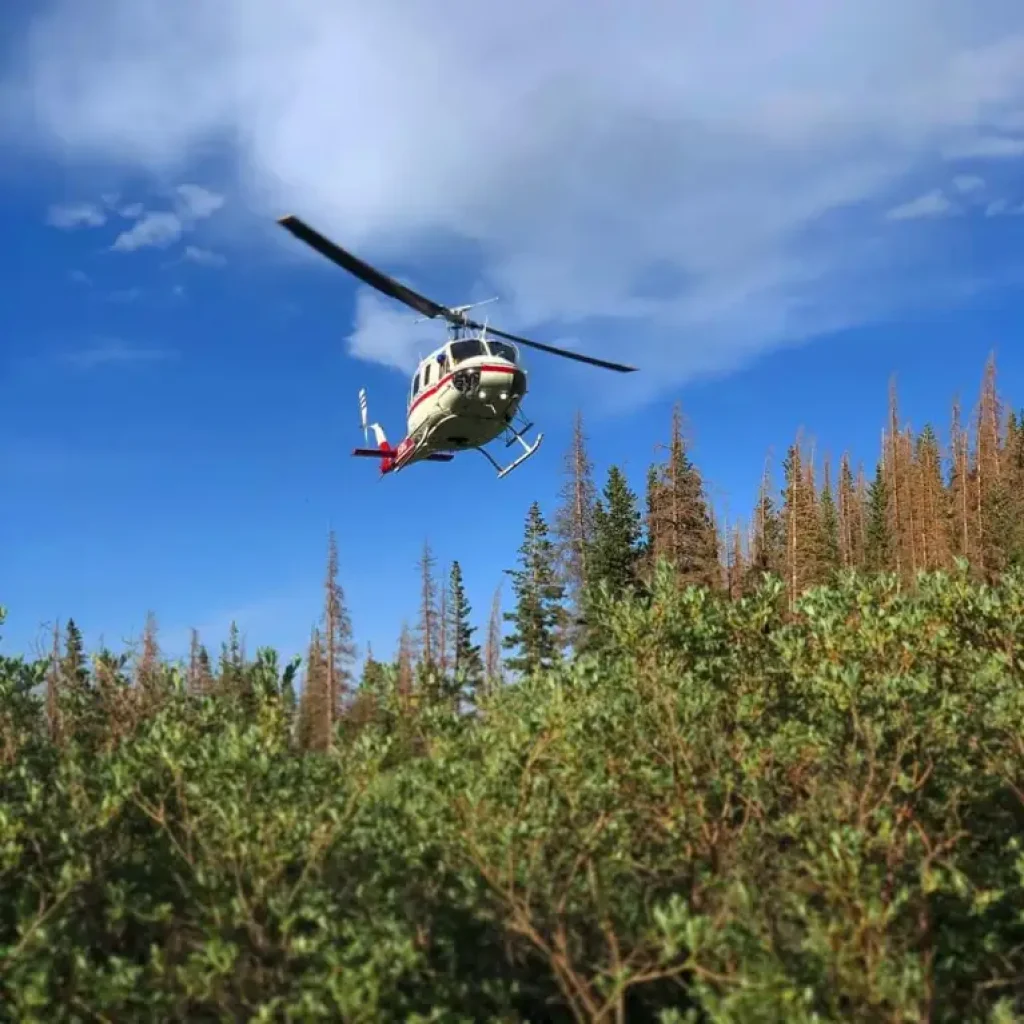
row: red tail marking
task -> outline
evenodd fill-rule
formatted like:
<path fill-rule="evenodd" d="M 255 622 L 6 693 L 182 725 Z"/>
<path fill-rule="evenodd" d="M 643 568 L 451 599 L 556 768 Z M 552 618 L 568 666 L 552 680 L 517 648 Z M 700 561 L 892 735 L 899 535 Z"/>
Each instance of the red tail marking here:
<path fill-rule="evenodd" d="M 395 459 L 393 455 L 387 455 L 380 461 L 380 472 L 383 474 L 390 472 L 394 467 Z M 387 440 L 382 440 L 380 447 L 383 452 L 392 452 L 393 450 Z"/>

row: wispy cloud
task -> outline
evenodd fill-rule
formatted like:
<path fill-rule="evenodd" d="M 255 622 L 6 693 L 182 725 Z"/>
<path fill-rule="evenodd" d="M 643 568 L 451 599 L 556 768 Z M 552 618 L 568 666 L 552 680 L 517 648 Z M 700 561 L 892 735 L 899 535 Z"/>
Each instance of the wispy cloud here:
<path fill-rule="evenodd" d="M 958 175 L 953 178 L 953 184 L 957 191 L 963 194 L 972 194 L 977 192 L 985 187 L 985 183 L 984 179 L 976 175 Z"/>
<path fill-rule="evenodd" d="M 226 264 L 226 258 L 222 255 L 213 251 L 192 245 L 187 245 L 184 250 L 183 257 L 184 261 L 192 262 L 201 265 L 213 267 L 220 267 Z"/>
<path fill-rule="evenodd" d="M 102 226 L 107 220 L 106 214 L 98 204 L 87 202 L 74 202 L 76 203 L 57 204 L 50 207 L 48 211 L 46 220 L 49 225 L 63 230 L 67 230 L 80 227 L 95 227 Z"/>
<path fill-rule="evenodd" d="M 1001 216 L 1011 216 L 1024 215 L 1024 202 L 1016 203 L 1012 203 L 1002 197 L 993 201 L 986 208 L 986 216 L 992 217 Z"/>
<path fill-rule="evenodd" d="M 118 235 L 111 247 L 114 251 L 127 252 L 146 247 L 166 247 L 177 241 L 183 233 L 183 223 L 176 213 L 158 211 L 143 214 L 131 228 Z"/>
<path fill-rule="evenodd" d="M 62 360 L 78 369 L 89 370 L 107 366 L 162 362 L 177 358 L 178 352 L 167 348 L 133 345 L 117 339 L 106 339 L 88 347 L 67 351 L 61 354 Z"/>
<path fill-rule="evenodd" d="M 74 283 L 80 285 L 89 285 L 93 282 L 88 274 L 78 269 L 75 269 L 69 272 L 69 279 Z"/>
<path fill-rule="evenodd" d="M 1016 0 L 966 5 L 947 0 L 860 0 L 855 4 L 783 0 L 783 7 L 750 3 L 723 19 L 719 0 L 594 5 L 590 0 L 522 0 L 514 5 L 431 0 L 423 4 L 298 1 L 284 24 L 273 0 L 94 0 L 53 0 L 18 46 L 19 62 L 2 88 L 8 140 L 71 159 L 173 181 L 207 163 L 212 144 L 231 157 L 224 188 L 266 219 L 292 209 L 399 276 L 430 276 L 439 243 L 471 253 L 480 276 L 446 301 L 469 299 L 478 287 L 502 296 L 501 322 L 513 330 L 579 335 L 594 352 L 615 355 L 628 336 L 634 361 L 661 370 L 626 386 L 668 388 L 683 379 L 737 365 L 772 347 L 886 315 L 908 302 L 907 285 L 936 263 L 936 239 L 877 242 L 879 213 L 902 201 L 914 180 L 946 181 L 947 160 L 1010 160 L 1024 153 L 1024 7 Z M 411 319 L 393 320 L 394 307 L 363 298 L 349 347 L 363 357 L 407 368 L 423 336 Z M 651 267 L 665 267 L 676 286 L 652 296 L 648 287 Z M 438 53 L 459 53 L 458 75 L 438 75 Z M 906 226 L 883 220 L 883 232 Z M 942 231 L 961 230 L 952 217 Z"/>
<path fill-rule="evenodd" d="M 912 200 L 890 209 L 886 214 L 886 219 L 894 221 L 938 217 L 951 213 L 954 209 L 953 205 L 940 189 L 935 189 Z"/>
<path fill-rule="evenodd" d="M 201 186 L 193 184 L 182 184 L 175 189 L 173 210 L 147 211 L 139 204 L 132 204 L 125 216 L 137 218 L 134 225 L 117 236 L 111 248 L 115 251 L 128 252 L 147 247 L 166 248 L 176 242 L 199 221 L 207 218 L 220 209 L 224 202 L 224 197 Z"/>

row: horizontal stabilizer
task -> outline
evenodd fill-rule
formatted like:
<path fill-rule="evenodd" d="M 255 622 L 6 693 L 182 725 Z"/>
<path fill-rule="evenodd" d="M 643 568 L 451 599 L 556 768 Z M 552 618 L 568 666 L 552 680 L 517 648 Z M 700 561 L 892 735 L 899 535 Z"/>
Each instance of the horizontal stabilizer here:
<path fill-rule="evenodd" d="M 394 451 L 387 449 L 356 448 L 352 452 L 353 456 L 382 458 L 385 457 L 394 457 Z"/>

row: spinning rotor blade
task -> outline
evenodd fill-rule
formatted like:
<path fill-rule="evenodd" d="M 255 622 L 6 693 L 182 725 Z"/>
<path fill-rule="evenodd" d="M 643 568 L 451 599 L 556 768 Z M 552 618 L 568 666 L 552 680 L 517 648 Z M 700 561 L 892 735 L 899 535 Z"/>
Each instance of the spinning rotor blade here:
<path fill-rule="evenodd" d="M 332 242 L 294 215 L 285 215 L 277 221 L 294 236 L 336 264 L 386 295 L 404 303 L 428 319 L 442 317 L 454 325 L 475 330 L 485 330 L 483 325 L 466 317 L 465 308 L 453 310 L 425 297 L 381 272 Z M 489 333 L 531 348 L 580 362 L 624 373 L 635 372 L 637 368 L 604 360 L 537 342 L 487 326 Z"/>
<path fill-rule="evenodd" d="M 429 319 L 441 316 L 451 320 L 454 316 L 448 308 L 432 301 L 394 280 L 335 244 L 293 215 L 287 215 L 277 219 L 279 223 L 292 234 L 325 257 L 384 294 L 406 304 Z"/>
<path fill-rule="evenodd" d="M 602 360 L 598 358 L 548 345 L 505 332 L 488 325 L 486 330 L 489 334 L 498 336 L 525 346 L 573 360 L 624 373 L 636 372 L 637 368 L 632 366 Z M 482 329 L 483 325 L 467 320 L 465 326 L 478 330 Z"/>

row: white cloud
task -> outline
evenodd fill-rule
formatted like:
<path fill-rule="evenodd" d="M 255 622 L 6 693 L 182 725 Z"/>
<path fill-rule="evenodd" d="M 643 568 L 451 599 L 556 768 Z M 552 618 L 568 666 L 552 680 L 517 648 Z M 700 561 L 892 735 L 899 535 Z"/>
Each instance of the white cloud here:
<path fill-rule="evenodd" d="M 943 216 L 953 211 L 953 206 L 947 197 L 940 190 L 935 189 L 912 200 L 891 209 L 886 214 L 886 218 L 890 220 L 901 220 L 927 218 Z"/>
<path fill-rule="evenodd" d="M 113 250 L 126 252 L 145 247 L 168 247 L 180 238 L 184 228 L 181 218 L 174 213 L 155 211 L 142 215 L 131 228 L 118 235 L 112 246 Z"/>
<path fill-rule="evenodd" d="M 86 348 L 65 352 L 62 357 L 67 362 L 80 369 L 88 370 L 103 366 L 156 362 L 160 362 L 176 358 L 177 353 L 167 348 L 133 346 L 116 339 L 108 339 Z"/>
<path fill-rule="evenodd" d="M 994 200 L 986 208 L 986 216 L 992 217 L 999 216 L 1009 216 L 1024 215 L 1024 202 L 1017 204 L 1012 204 L 1004 198 Z"/>
<path fill-rule="evenodd" d="M 666 387 L 695 373 L 730 366 L 775 345 L 882 316 L 906 300 L 905 284 L 932 256 L 936 242 L 876 242 L 877 214 L 945 158 L 1009 156 L 1024 115 L 1024 8 L 1015 0 L 968 6 L 956 0 L 787 1 L 724 6 L 716 0 L 638 0 L 631 4 L 530 0 L 509 4 L 430 0 L 420 3 L 295 0 L 286 19 L 272 0 L 94 0 L 52 0 L 17 50 L 20 63 L 4 89 L 7 138 L 92 166 L 98 162 L 165 181 L 191 180 L 214 147 L 232 156 L 234 173 L 223 181 L 244 208 L 265 219 L 292 210 L 398 275 L 441 273 L 435 254 L 455 251 L 461 278 L 441 300 L 466 301 L 482 286 L 504 298 L 492 315 L 509 329 L 580 336 L 588 349 L 614 355 L 628 337 L 631 361 L 660 370 L 632 386 Z M 406 368 L 422 335 L 396 306 L 362 298 L 351 348 L 363 356 Z M 668 268 L 677 285 L 651 293 L 652 268 Z M 472 255 L 481 280 L 467 280 L 463 245 Z"/>
<path fill-rule="evenodd" d="M 119 211 L 120 215 L 126 219 L 136 219 L 142 215 L 144 211 L 144 207 L 142 203 L 138 202 L 134 202 L 122 207 Z"/>
<path fill-rule="evenodd" d="M 76 284 L 81 285 L 90 285 L 92 282 L 91 278 L 83 271 L 76 269 L 70 272 L 69 275 L 70 280 Z"/>
<path fill-rule="evenodd" d="M 132 251 L 145 247 L 166 248 L 175 242 L 198 221 L 209 217 L 223 205 L 224 197 L 199 186 L 192 184 L 182 184 L 175 189 L 176 212 L 162 211 L 143 211 L 142 204 L 133 204 L 121 212 L 124 216 L 137 219 L 135 224 L 116 238 L 112 247 L 116 251 Z"/>
<path fill-rule="evenodd" d="M 51 226 L 65 230 L 80 227 L 97 227 L 103 225 L 106 221 L 106 216 L 100 207 L 93 203 L 83 202 L 59 204 L 50 207 L 47 214 L 47 223 Z"/>
<path fill-rule="evenodd" d="M 184 219 L 191 221 L 207 218 L 222 207 L 224 203 L 224 197 L 198 185 L 192 184 L 182 184 L 177 187 L 176 191 L 180 212 Z"/>
<path fill-rule="evenodd" d="M 225 265 L 226 261 L 224 256 L 210 250 L 195 246 L 187 245 L 184 250 L 183 255 L 184 260 L 202 265 L 214 267 L 219 267 Z"/>
<path fill-rule="evenodd" d="M 958 175 L 953 178 L 953 185 L 961 194 L 969 194 L 974 193 L 984 188 L 985 184 L 984 179 L 976 175 Z"/>

